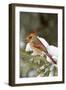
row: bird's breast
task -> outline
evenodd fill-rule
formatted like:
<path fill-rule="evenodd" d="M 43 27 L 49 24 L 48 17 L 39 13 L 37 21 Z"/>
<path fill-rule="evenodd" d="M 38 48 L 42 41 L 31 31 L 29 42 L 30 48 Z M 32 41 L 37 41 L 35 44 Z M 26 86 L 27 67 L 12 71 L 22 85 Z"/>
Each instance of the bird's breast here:
<path fill-rule="evenodd" d="M 32 48 L 34 54 L 35 53 L 37 55 L 42 55 L 42 51 L 43 52 L 41 49 L 34 47 L 34 44 L 32 43 L 30 43 L 30 47 Z"/>

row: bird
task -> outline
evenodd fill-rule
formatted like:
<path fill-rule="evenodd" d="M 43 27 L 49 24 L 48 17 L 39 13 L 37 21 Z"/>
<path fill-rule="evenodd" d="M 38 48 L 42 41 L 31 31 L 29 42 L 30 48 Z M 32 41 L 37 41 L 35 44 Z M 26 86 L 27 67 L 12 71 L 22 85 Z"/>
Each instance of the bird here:
<path fill-rule="evenodd" d="M 38 55 L 44 56 L 42 55 L 46 54 L 54 64 L 58 64 L 57 63 L 52 57 L 49 53 L 47 49 L 49 45 L 47 42 L 44 42 L 48 44 L 43 44 L 39 38 L 38 38 L 36 33 L 35 32 L 31 32 L 27 37 L 26 39 L 28 43 L 27 45 L 31 47 L 31 49 L 33 52 L 33 54 Z"/>

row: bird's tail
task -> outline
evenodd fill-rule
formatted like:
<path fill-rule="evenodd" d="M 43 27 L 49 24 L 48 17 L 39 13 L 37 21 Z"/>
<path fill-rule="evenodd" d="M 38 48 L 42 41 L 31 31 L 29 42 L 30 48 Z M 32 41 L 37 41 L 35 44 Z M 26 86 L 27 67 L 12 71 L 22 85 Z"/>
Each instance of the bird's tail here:
<path fill-rule="evenodd" d="M 48 52 L 47 55 L 50 59 L 51 59 L 54 64 L 58 64 L 57 63 Z"/>

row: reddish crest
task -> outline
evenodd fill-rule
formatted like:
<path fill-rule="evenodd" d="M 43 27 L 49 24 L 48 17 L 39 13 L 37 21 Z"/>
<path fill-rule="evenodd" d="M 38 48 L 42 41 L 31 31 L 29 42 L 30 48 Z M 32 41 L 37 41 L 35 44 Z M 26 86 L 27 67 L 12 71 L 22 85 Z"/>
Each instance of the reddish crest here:
<path fill-rule="evenodd" d="M 33 31 L 34 32 L 32 32 L 29 34 L 37 35 L 37 33 Z"/>

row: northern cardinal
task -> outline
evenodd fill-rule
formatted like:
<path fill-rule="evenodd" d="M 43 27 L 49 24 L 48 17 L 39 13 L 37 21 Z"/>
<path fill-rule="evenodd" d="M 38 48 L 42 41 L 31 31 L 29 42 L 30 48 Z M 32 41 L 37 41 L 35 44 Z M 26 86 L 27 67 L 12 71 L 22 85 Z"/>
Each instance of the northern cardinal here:
<path fill-rule="evenodd" d="M 57 63 L 48 52 L 48 51 L 45 45 L 37 38 L 37 34 L 34 32 L 33 32 L 29 34 L 26 39 L 30 45 L 31 48 L 36 55 L 41 55 L 41 56 L 45 53 L 51 60 L 54 64 L 58 64 Z"/>

